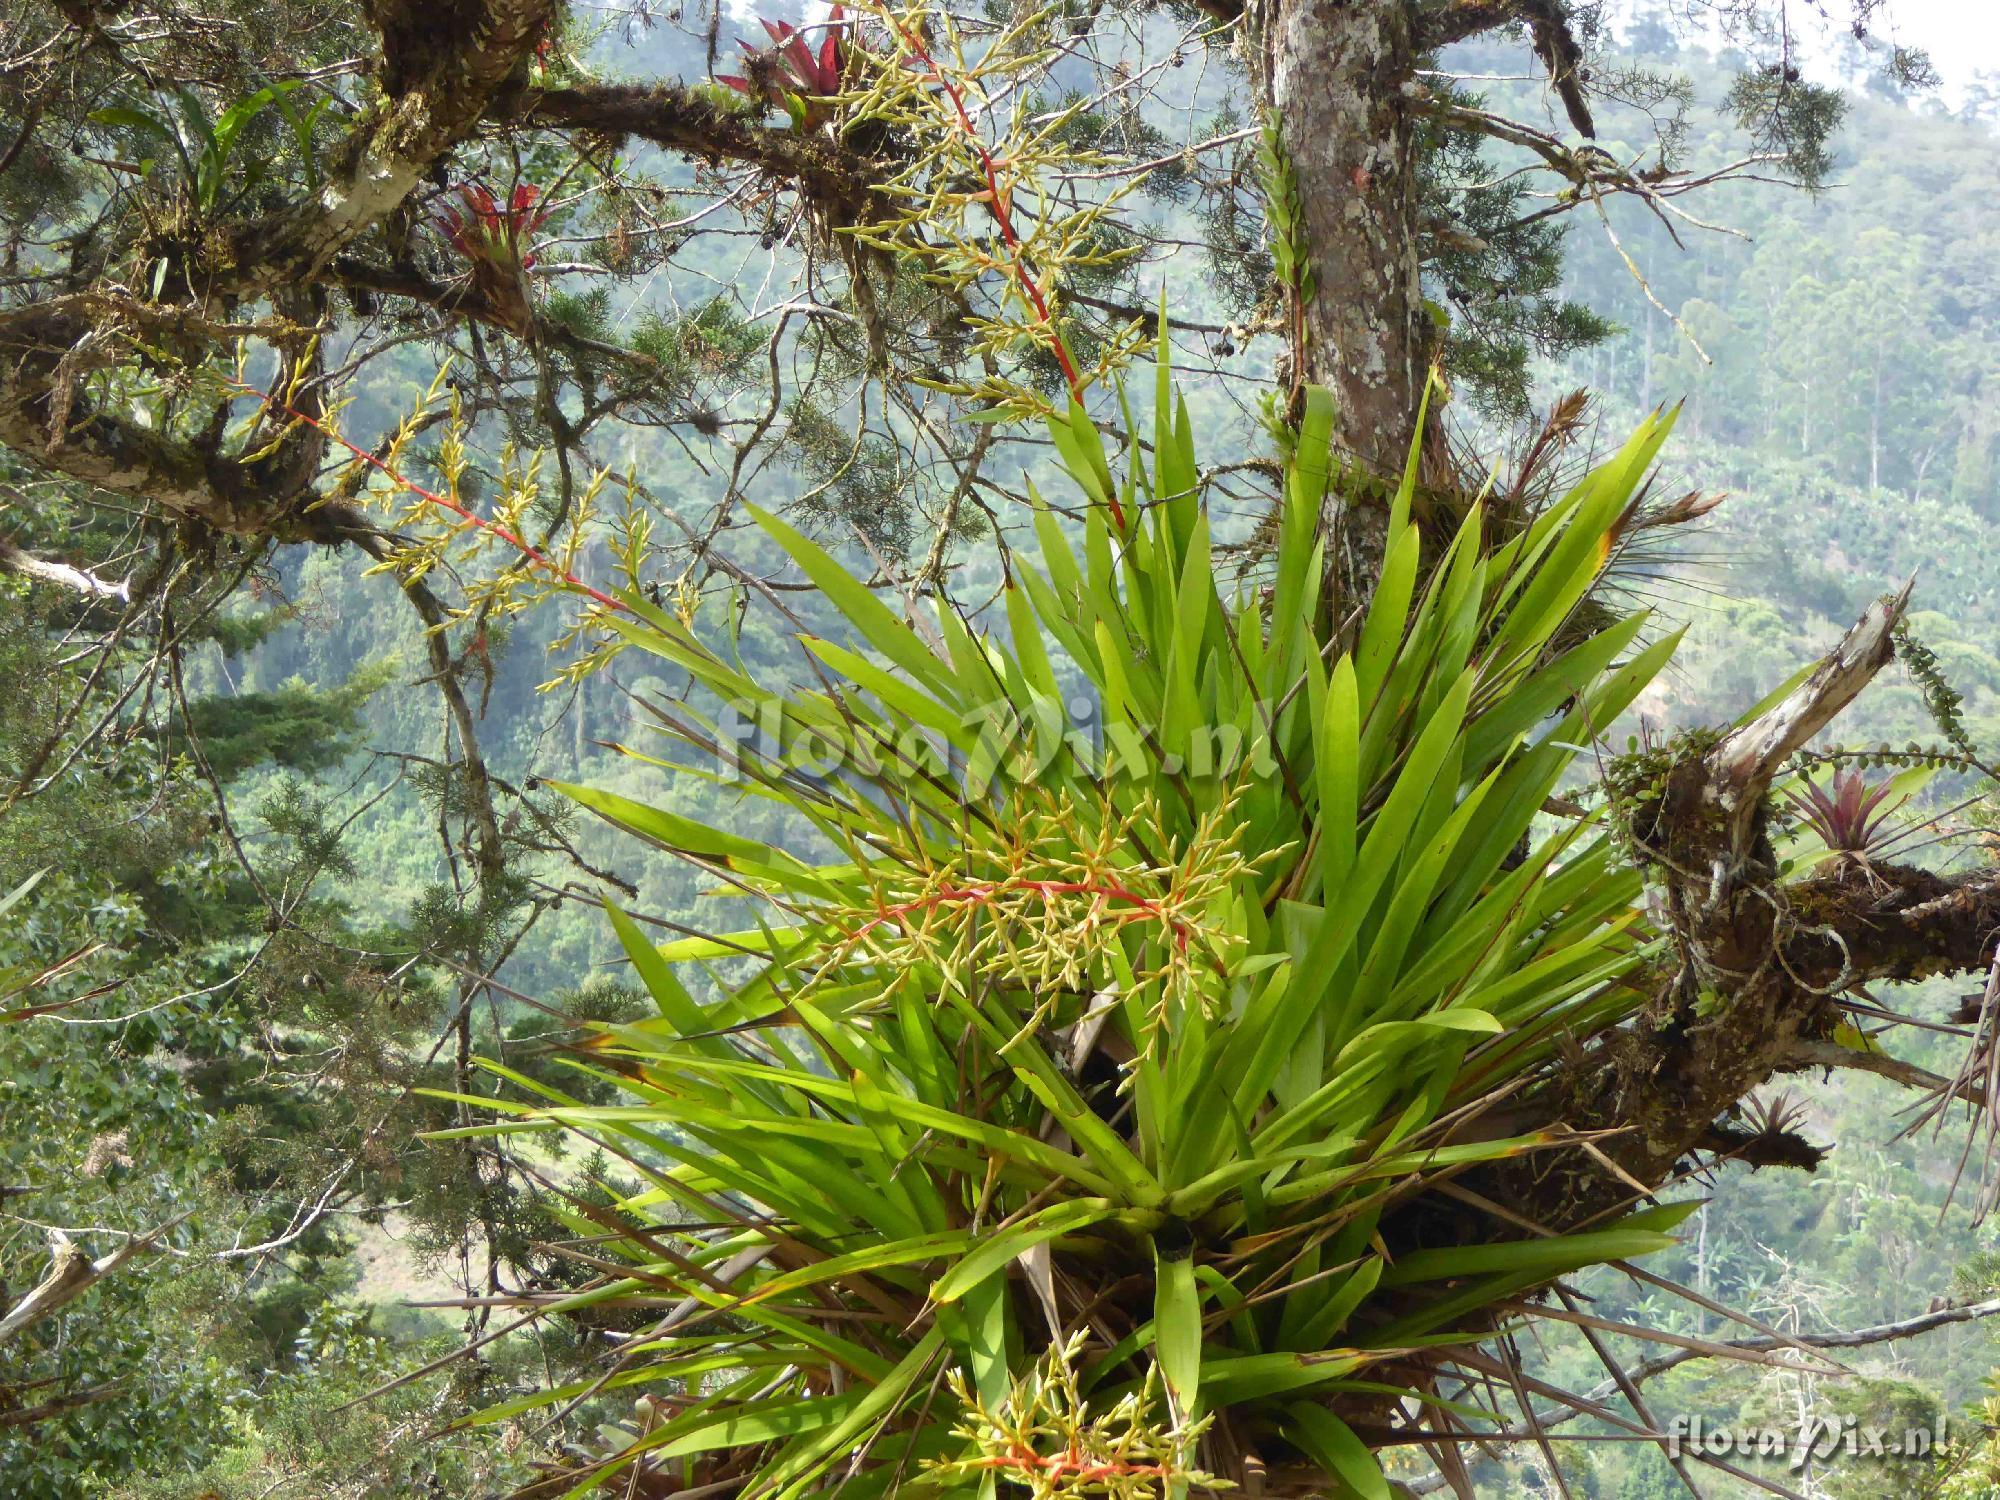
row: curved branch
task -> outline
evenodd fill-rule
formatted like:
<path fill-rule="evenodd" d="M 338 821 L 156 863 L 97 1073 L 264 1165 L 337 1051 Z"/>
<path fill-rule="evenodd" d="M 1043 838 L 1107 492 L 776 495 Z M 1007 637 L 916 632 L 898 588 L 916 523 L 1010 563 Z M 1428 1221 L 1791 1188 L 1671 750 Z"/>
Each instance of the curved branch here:
<path fill-rule="evenodd" d="M 897 204 L 873 185 L 894 175 L 887 165 L 852 147 L 795 131 L 770 129 L 685 85 L 608 85 L 527 91 L 500 102 L 494 115 L 516 124 L 560 130 L 585 130 L 613 137 L 633 137 L 710 162 L 729 161 L 751 166 L 792 184 L 808 199 L 848 221 L 886 218 L 897 210 Z"/>
<path fill-rule="evenodd" d="M 1819 991 L 1866 981 L 1913 982 L 1938 975 L 1982 971 L 1992 962 L 1996 935 L 2000 937 L 2000 872 L 1987 868 L 1952 877 L 1897 864 L 1871 863 L 1862 868 L 1842 868 L 1784 886 L 1782 893 L 1792 924 L 1783 948 L 1785 965 L 1800 984 Z"/>
<path fill-rule="evenodd" d="M 1907 1339 L 1950 1325 L 1983 1320 L 2000 1314 L 2000 1297 L 1973 1303 L 1936 1307 L 1921 1315 L 1876 1325 L 1821 1334 L 1787 1334 L 1783 1338 L 1761 1335 L 1726 1341 L 1704 1348 L 1680 1347 L 1647 1360 L 1623 1372 L 1633 1387 L 1692 1360 L 1779 1352 L 1802 1347 L 1813 1350 L 1862 1348 Z M 1536 1415 L 1542 1426 L 1558 1425 L 1585 1413 L 1575 1409 L 1558 1409 Z M 1583 1396 L 1586 1402 L 1603 1401 L 1620 1389 L 1615 1381 L 1607 1381 Z"/>
<path fill-rule="evenodd" d="M 0 1318 L 0 1345 L 19 1332 L 59 1310 L 157 1242 L 192 1213 L 190 1209 L 149 1232 L 129 1237 L 117 1250 L 94 1260 L 60 1231 L 50 1232 L 51 1264 L 45 1277 Z"/>
<path fill-rule="evenodd" d="M 197 520 L 227 534 L 315 538 L 319 531 L 297 502 L 299 497 L 274 480 L 277 454 L 257 464 L 245 464 L 214 446 L 200 446 L 139 423 L 113 407 L 95 405 L 77 391 L 84 375 L 108 359 L 109 344 L 96 321 L 64 306 L 23 309 L 0 320 L 0 441 L 33 463 L 73 479 L 151 502 L 180 520 Z"/>
<path fill-rule="evenodd" d="M 469 281 L 439 281 L 408 265 L 384 266 L 351 254 L 337 255 L 327 268 L 324 279 L 342 286 L 422 303 L 449 317 L 468 318 L 511 334 L 518 334 L 517 312 L 497 306 Z M 537 313 L 528 334 L 531 343 L 564 350 L 582 363 L 621 365 L 639 380 L 663 379 L 670 373 L 659 361 L 638 350 L 588 337 L 561 323 Z"/>
<path fill-rule="evenodd" d="M 1783 1060 L 1787 1067 L 1832 1069 L 1836 1068 L 1867 1072 L 1907 1087 L 1931 1093 L 1941 1093 L 1952 1088 L 1952 1081 L 1915 1064 L 1876 1050 L 1860 1050 L 1829 1041 L 1802 1041 L 1795 1044 Z M 1978 1102 L 1978 1096 L 1974 1095 L 1971 1102 Z"/>
<path fill-rule="evenodd" d="M 1586 77 L 1583 52 L 1570 25 L 1567 10 L 1561 0 L 1520 0 L 1519 9 L 1525 14 L 1535 52 L 1549 74 L 1550 83 L 1562 103 L 1572 126 L 1587 140 L 1595 137 L 1595 127 L 1583 86 Z"/>
<path fill-rule="evenodd" d="M 186 333 L 212 338 L 207 305 L 288 292 L 316 279 L 337 253 L 399 206 L 437 159 L 474 130 L 494 96 L 507 86 L 549 22 L 553 0 L 461 0 L 463 24 L 439 28 L 418 22 L 428 0 L 385 0 L 376 13 L 393 56 L 399 27 L 432 35 L 430 71 L 365 115 L 333 153 L 319 189 L 275 213 L 243 223 L 218 225 L 186 264 L 169 267 L 163 284 L 193 290 L 196 309 L 153 309 L 117 289 L 39 303 L 0 315 L 0 442 L 55 473 L 156 504 L 181 520 L 196 520 L 230 534 L 326 541 L 299 476 L 314 466 L 299 449 L 316 441 L 305 433 L 251 464 L 222 451 L 219 435 L 197 445 L 134 421 L 113 404 L 93 405 L 80 392 L 85 374 L 114 360 L 114 329 L 124 320 L 193 319 Z"/>
<path fill-rule="evenodd" d="M 227 236 L 228 254 L 217 261 L 234 270 L 210 284 L 238 295 L 252 295 L 316 275 L 338 252 L 400 205 L 438 158 L 473 132 L 493 99 L 511 83 L 551 21 L 554 0 L 459 0 L 455 25 L 434 13 L 434 0 L 391 0 L 375 9 L 391 62 L 391 96 L 383 106 L 364 115 L 333 154 L 334 168 L 315 194 L 269 217 L 242 226 Z M 429 68 L 419 80 L 402 78 L 396 69 L 397 37 L 412 33 L 425 36 Z"/>
<path fill-rule="evenodd" d="M 1415 9 L 1414 29 L 1420 51 L 1431 52 L 1525 19 L 1523 0 L 1421 0 Z"/>
<path fill-rule="evenodd" d="M 1561 1426 L 1593 1413 L 1590 1409 L 1618 1394 L 1632 1395 L 1644 1382 L 1693 1360 L 1779 1352 L 1788 1348 L 1829 1349 L 1861 1348 L 1907 1339 L 1950 1325 L 1980 1321 L 2000 1314 L 2000 1297 L 1973 1303 L 1938 1307 L 1914 1317 L 1866 1327 L 1820 1334 L 1788 1334 L 1783 1337 L 1757 1336 L 1723 1342 L 1704 1348 L 1679 1347 L 1617 1372 L 1610 1378 L 1565 1404 L 1534 1412 L 1521 1430 L 1493 1440 L 1528 1441 L 1535 1431 Z M 1435 1494 L 1449 1487 L 1449 1480 L 1440 1473 L 1404 1485 L 1411 1495 Z"/>
<path fill-rule="evenodd" d="M 1683 1158 L 1704 1148 L 1716 1119 L 1776 1073 L 1797 1067 L 1795 1048 L 1827 1038 L 1840 1017 L 1831 995 L 1865 979 L 1899 980 L 1987 967 L 2000 923 L 2000 876 L 1985 871 L 1953 879 L 1891 865 L 1839 866 L 1803 880 L 1783 882 L 1766 830 L 1769 788 L 1780 769 L 1870 683 L 1893 655 L 1892 627 L 1908 603 L 1908 590 L 1875 603 L 1806 679 L 1764 713 L 1668 771 L 1659 801 L 1633 814 L 1633 837 L 1647 865 L 1654 913 L 1673 941 L 1674 960 L 1644 982 L 1655 997 L 1632 1026 L 1616 1029 L 1540 1105 L 1549 1118 L 1611 1136 L 1603 1145 L 1617 1172 L 1579 1158 L 1508 1187 L 1534 1220 L 1560 1230 L 1630 1201 L 1633 1180 L 1650 1187 L 1668 1181 Z"/>
<path fill-rule="evenodd" d="M 0 538 L 0 572 L 12 573 L 30 580 L 63 588 L 96 602 L 113 601 L 121 605 L 131 603 L 130 580 L 107 580 L 81 567 L 36 557 L 4 538 Z"/>

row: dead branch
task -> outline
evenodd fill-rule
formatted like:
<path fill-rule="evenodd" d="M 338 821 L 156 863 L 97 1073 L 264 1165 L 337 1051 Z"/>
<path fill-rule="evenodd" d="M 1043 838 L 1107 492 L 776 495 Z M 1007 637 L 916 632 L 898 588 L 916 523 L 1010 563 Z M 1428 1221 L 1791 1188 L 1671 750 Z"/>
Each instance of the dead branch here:
<path fill-rule="evenodd" d="M 130 579 L 112 581 L 75 565 L 36 557 L 4 538 L 0 538 L 0 572 L 10 572 L 33 581 L 60 587 L 94 601 L 111 601 L 125 606 L 131 602 Z"/>
<path fill-rule="evenodd" d="M 190 1209 L 147 1233 L 130 1237 L 117 1250 L 94 1260 L 60 1229 L 49 1231 L 51 1261 L 47 1275 L 0 1319 L 0 1344 L 4 1344 L 20 1332 L 77 1299 L 99 1281 L 123 1267 L 137 1255 L 157 1244 L 161 1237 L 189 1217 Z"/>
<path fill-rule="evenodd" d="M 1727 816 L 1731 851 L 1739 863 L 1748 858 L 1759 830 L 1763 796 L 1785 762 L 1814 739 L 1868 684 L 1894 656 L 1892 629 L 1907 608 L 1914 582 L 1873 605 L 1807 679 L 1770 710 L 1729 735 L 1708 757 L 1706 794 Z"/>

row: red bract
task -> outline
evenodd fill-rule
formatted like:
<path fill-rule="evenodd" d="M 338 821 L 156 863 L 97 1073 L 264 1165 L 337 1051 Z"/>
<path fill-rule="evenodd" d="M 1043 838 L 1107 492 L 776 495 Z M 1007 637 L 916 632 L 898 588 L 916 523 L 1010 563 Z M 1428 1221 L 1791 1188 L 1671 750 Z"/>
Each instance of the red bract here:
<path fill-rule="evenodd" d="M 803 92 L 812 95 L 830 95 L 838 92 L 840 85 L 839 31 L 832 29 L 842 18 L 837 6 L 830 16 L 829 28 L 816 57 L 799 30 L 786 22 L 762 21 L 766 31 L 778 45 L 789 69 Z"/>
<path fill-rule="evenodd" d="M 1862 853 L 1876 846 L 1889 819 L 1906 797 L 1884 805 L 1893 792 L 1892 782 L 1871 787 L 1859 771 L 1838 772 L 1831 781 L 1831 791 L 1811 781 L 1806 782 L 1803 791 L 1795 789 L 1789 793 L 1792 805 L 1805 823 L 1829 849 L 1851 853 Z"/>
<path fill-rule="evenodd" d="M 460 206 L 443 205 L 434 220 L 445 238 L 467 261 L 473 283 L 485 303 L 485 318 L 524 336 L 533 327 L 533 314 L 527 272 L 536 264 L 535 254 L 525 252 L 525 240 L 547 220 L 548 210 L 538 207 L 539 188 L 527 183 L 518 184 L 503 202 L 482 182 L 461 183 L 457 191 Z"/>
<path fill-rule="evenodd" d="M 816 54 L 806 41 L 804 32 L 787 22 L 759 18 L 774 45 L 766 51 L 740 39 L 738 44 L 753 61 L 752 78 L 739 75 L 715 75 L 715 81 L 746 95 L 763 99 L 781 108 L 787 108 L 787 96 L 796 95 L 811 100 L 837 94 L 841 88 L 844 60 L 840 41 L 844 8 L 837 4 L 830 10 L 826 34 Z M 830 118 L 829 110 L 806 102 L 800 112 L 804 128 L 813 128 Z"/>
<path fill-rule="evenodd" d="M 504 208 L 486 185 L 474 182 L 462 184 L 458 190 L 465 212 L 446 204 L 438 213 L 436 222 L 452 246 L 472 262 L 493 262 L 526 270 L 534 266 L 535 256 L 521 254 L 522 240 L 545 223 L 549 211 L 536 208 L 540 192 L 533 184 L 517 184 Z"/>

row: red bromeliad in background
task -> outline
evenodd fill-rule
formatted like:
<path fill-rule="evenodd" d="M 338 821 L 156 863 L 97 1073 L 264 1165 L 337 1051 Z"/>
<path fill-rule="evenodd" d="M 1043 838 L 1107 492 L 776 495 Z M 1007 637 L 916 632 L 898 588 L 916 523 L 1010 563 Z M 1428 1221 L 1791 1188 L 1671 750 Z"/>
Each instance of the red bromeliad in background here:
<path fill-rule="evenodd" d="M 439 209 L 434 222 L 447 240 L 467 261 L 474 283 L 504 324 L 525 337 L 533 325 L 527 277 L 537 257 L 525 248 L 525 239 L 545 222 L 550 210 L 539 206 L 540 190 L 530 183 L 517 184 L 503 203 L 485 183 L 463 182 L 457 190 L 465 211 L 448 204 Z"/>
<path fill-rule="evenodd" d="M 802 30 L 785 21 L 761 20 L 774 45 L 765 50 L 738 39 L 748 58 L 749 76 L 715 74 L 715 81 L 746 95 L 762 99 L 787 112 L 800 132 L 815 130 L 832 119 L 832 111 L 825 99 L 840 93 L 844 63 L 841 42 L 844 8 L 836 3 L 828 16 L 827 32 L 816 53 L 807 43 Z"/>
<path fill-rule="evenodd" d="M 1842 770 L 1833 777 L 1830 788 L 1807 779 L 1786 798 L 1797 816 L 1831 851 L 1864 856 L 1882 841 L 1891 817 L 1908 797 L 1897 796 L 1894 782 L 1871 785 L 1858 770 Z"/>

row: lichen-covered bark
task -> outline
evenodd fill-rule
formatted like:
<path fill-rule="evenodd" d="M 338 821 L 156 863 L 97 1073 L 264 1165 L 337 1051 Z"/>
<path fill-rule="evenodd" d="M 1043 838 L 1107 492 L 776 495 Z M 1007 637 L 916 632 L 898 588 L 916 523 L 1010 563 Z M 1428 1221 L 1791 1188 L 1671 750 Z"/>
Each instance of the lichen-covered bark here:
<path fill-rule="evenodd" d="M 335 157 L 334 167 L 316 194 L 265 220 L 245 225 L 232 237 L 233 267 L 218 268 L 239 292 L 259 292 L 318 274 L 339 251 L 395 209 L 421 180 L 433 162 L 472 132 L 495 97 L 514 82 L 535 42 L 550 24 L 553 0 L 484 0 L 452 9 L 452 24 L 403 27 L 435 41 L 420 71 L 397 44 L 398 24 L 389 14 L 381 14 L 389 72 L 403 91 L 392 89 L 382 105 L 362 117 Z M 374 8 L 381 13 L 421 15 L 427 0 L 397 0 Z"/>
<path fill-rule="evenodd" d="M 1406 0 L 1253 0 L 1250 11 L 1256 70 L 1297 181 L 1311 283 L 1302 308 L 1302 335 L 1292 353 L 1296 378 L 1331 389 L 1337 399 L 1336 440 L 1354 481 L 1330 487 L 1321 522 L 1326 539 L 1327 601 L 1336 618 L 1348 616 L 1372 597 L 1386 545 L 1387 485 L 1373 482 L 1399 476 L 1407 460 L 1431 353 L 1433 326 L 1424 310 L 1420 274 L 1413 94 L 1418 44 Z"/>
<path fill-rule="evenodd" d="M 395 65 L 395 16 L 410 19 L 404 30 L 437 39 L 420 69 L 407 55 L 395 77 L 402 87 L 365 112 L 332 154 L 318 189 L 273 213 L 155 248 L 169 263 L 164 285 L 196 291 L 196 304 L 165 313 L 120 286 L 78 289 L 77 295 L 0 312 L 0 442 L 57 474 L 142 499 L 175 517 L 231 534 L 293 540 L 330 540 L 326 517 L 312 506 L 320 439 L 308 431 L 250 463 L 212 441 L 195 442 L 157 430 L 116 402 L 95 401 L 86 389 L 90 372 L 130 357 L 119 336 L 133 322 L 158 336 L 158 318 L 186 317 L 188 337 L 200 337 L 202 320 L 263 299 L 289 310 L 343 249 L 402 203 L 438 159 L 473 132 L 495 100 L 517 85 L 524 60 L 550 21 L 553 0 L 464 0 L 450 25 L 420 20 L 426 0 L 387 0 L 376 8 Z M 318 313 L 308 308 L 296 321 L 310 327 Z"/>
<path fill-rule="evenodd" d="M 1328 386 L 1338 396 L 1340 442 L 1377 474 L 1394 474 L 1404 464 L 1431 349 L 1420 283 L 1413 105 L 1417 42 L 1406 0 L 1260 0 L 1252 14 L 1263 89 L 1300 184 L 1315 291 L 1305 307 L 1306 339 L 1299 370 L 1304 379 Z"/>
<path fill-rule="evenodd" d="M 67 306 L 22 308 L 0 318 L 0 443 L 56 472 L 115 492 L 138 496 L 175 516 L 235 535 L 274 535 L 286 539 L 313 539 L 316 526 L 292 500 L 295 487 L 279 482 L 278 466 L 269 459 L 244 464 L 233 455 L 164 434 L 114 406 L 94 404 L 83 391 L 88 375 L 110 358 L 117 345 L 97 337 L 93 317 Z"/>
<path fill-rule="evenodd" d="M 713 162 L 730 161 L 751 165 L 796 188 L 805 198 L 840 221 L 887 217 L 904 211 L 905 205 L 877 185 L 900 170 L 899 161 L 874 159 L 847 140 L 838 143 L 787 129 L 774 130 L 716 104 L 682 85 L 596 84 L 585 87 L 524 91 L 494 111 L 494 115 L 529 125 L 572 131 L 585 129 L 613 139 L 629 136 Z"/>

